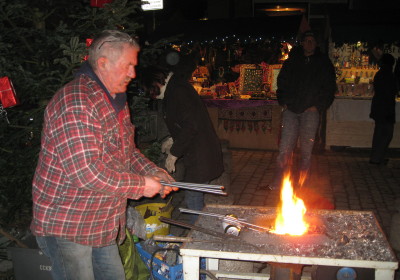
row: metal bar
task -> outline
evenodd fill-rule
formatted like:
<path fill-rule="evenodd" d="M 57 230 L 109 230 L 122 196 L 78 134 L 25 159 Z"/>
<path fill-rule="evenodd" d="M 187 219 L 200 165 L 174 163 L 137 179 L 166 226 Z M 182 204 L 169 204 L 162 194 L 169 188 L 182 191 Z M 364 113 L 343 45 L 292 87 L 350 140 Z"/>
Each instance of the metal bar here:
<path fill-rule="evenodd" d="M 235 218 L 224 215 L 208 212 L 201 211 L 183 208 L 179 208 L 180 211 L 186 213 L 197 214 L 201 215 L 217 217 L 217 218 L 222 219 L 235 225 L 244 226 L 252 230 L 259 231 L 268 232 L 272 229 L 263 227 L 253 224 L 249 223 L 242 219 L 235 219 Z"/>
<path fill-rule="evenodd" d="M 181 186 L 195 187 L 199 187 L 213 189 L 224 189 L 224 186 L 220 185 L 201 184 L 196 183 L 180 182 L 172 182 L 169 184 L 173 184 Z M 161 180 L 161 184 L 167 183 L 168 182 L 162 181 Z"/>
<path fill-rule="evenodd" d="M 226 238 L 226 234 L 214 231 L 200 227 L 182 222 L 173 220 L 165 217 L 160 216 L 159 219 L 162 222 L 172 224 L 186 228 L 190 228 L 190 229 L 198 231 L 221 239 Z"/>
<path fill-rule="evenodd" d="M 202 192 L 207 193 L 217 194 L 222 195 L 228 195 L 227 193 L 222 191 L 223 190 L 212 189 L 197 187 L 191 187 L 182 185 L 178 185 L 174 183 L 170 183 L 162 182 L 161 180 L 161 184 L 165 186 L 175 187 L 189 190 Z"/>
<path fill-rule="evenodd" d="M 230 241 L 239 242 L 242 246 L 244 245 L 249 246 L 258 251 L 259 251 L 260 248 L 253 244 L 247 242 L 243 240 L 238 236 L 230 235 L 211 230 L 201 227 L 195 225 L 189 224 L 183 222 L 177 221 L 161 216 L 160 215 L 159 220 L 162 222 L 171 224 L 179 226 L 204 233 L 218 238 L 226 241 Z"/>
<path fill-rule="evenodd" d="M 206 240 L 194 239 L 190 237 L 183 237 L 159 235 L 153 235 L 152 238 L 153 240 L 158 241 L 169 242 L 190 243 L 194 242 L 209 243 L 223 243 L 230 244 L 231 242 L 227 240 L 220 239 L 216 240 Z"/>

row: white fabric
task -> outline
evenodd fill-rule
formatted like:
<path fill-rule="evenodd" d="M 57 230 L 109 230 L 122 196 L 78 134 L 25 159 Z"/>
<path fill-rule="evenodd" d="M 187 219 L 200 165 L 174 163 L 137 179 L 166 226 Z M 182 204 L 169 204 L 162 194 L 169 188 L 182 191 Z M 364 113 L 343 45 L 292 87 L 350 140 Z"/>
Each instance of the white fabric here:
<path fill-rule="evenodd" d="M 165 166 L 168 172 L 171 173 L 175 172 L 175 163 L 177 159 L 178 158 L 172 155 L 173 154 L 168 154 L 167 158 L 166 159 Z"/>
<path fill-rule="evenodd" d="M 167 138 L 165 141 L 164 140 L 161 146 L 161 151 L 162 153 L 166 153 L 169 154 L 170 152 L 170 150 L 173 144 L 173 140 L 172 137 Z"/>
<path fill-rule="evenodd" d="M 366 100 L 356 99 L 342 99 L 338 98 L 334 100 L 334 101 L 328 112 L 328 119 L 335 121 L 352 121 L 356 122 L 360 121 L 365 122 L 373 122 L 373 120 L 369 118 L 371 103 L 371 99 Z M 400 121 L 400 102 L 396 102 L 396 122 Z"/>
<path fill-rule="evenodd" d="M 170 72 L 167 77 L 165 81 L 165 84 L 160 86 L 160 94 L 155 98 L 158 99 L 162 100 L 164 98 L 164 94 L 169 81 L 173 74 L 173 72 Z"/>

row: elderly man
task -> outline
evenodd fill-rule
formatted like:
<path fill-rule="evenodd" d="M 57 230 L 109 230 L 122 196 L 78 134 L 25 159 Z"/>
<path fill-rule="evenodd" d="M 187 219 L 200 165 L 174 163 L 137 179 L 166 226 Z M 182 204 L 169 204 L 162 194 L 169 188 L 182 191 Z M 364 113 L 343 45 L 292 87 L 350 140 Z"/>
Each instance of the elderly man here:
<path fill-rule="evenodd" d="M 126 34 L 115 30 L 106 30 L 94 39 L 89 49 L 89 60 L 81 68 L 74 79 L 58 91 L 47 106 L 45 113 L 41 150 L 33 182 L 33 218 L 31 229 L 40 247 L 52 261 L 52 274 L 54 279 L 80 279 L 84 280 L 97 279 L 125 279 L 124 271 L 118 251 L 117 242 L 122 242 L 125 237 L 125 216 L 127 199 L 138 199 L 142 197 L 152 197 L 159 193 L 164 196 L 170 193 L 173 189 L 161 185 L 159 180 L 173 181 L 167 172 L 159 168 L 140 153 L 134 143 L 134 127 L 131 122 L 125 92 L 130 81 L 136 76 L 135 69 L 139 47 L 136 41 Z"/>

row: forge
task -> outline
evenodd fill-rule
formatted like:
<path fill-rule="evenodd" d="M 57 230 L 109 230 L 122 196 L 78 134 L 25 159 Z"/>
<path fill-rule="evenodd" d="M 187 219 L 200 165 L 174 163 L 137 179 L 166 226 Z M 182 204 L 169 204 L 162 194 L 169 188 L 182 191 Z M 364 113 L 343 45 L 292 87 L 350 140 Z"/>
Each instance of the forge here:
<path fill-rule="evenodd" d="M 216 242 L 199 243 L 185 243 L 181 248 L 181 253 L 183 260 L 185 279 L 198 279 L 198 271 L 194 270 L 199 257 L 209 258 L 210 269 L 218 270 L 218 259 L 224 259 L 265 262 L 271 263 L 350 267 L 369 268 L 375 269 L 375 279 L 394 279 L 394 271 L 398 266 L 397 260 L 382 230 L 379 225 L 373 212 L 367 211 L 321 210 L 308 210 L 304 217 L 310 226 L 307 232 L 301 236 L 280 235 L 269 232 L 261 232 L 242 227 L 239 236 L 234 238 L 224 238 L 230 242 L 218 242 L 218 238 L 193 230 L 188 234 L 195 239 L 206 240 Z M 278 211 L 274 207 L 259 207 L 216 205 L 209 205 L 203 210 L 223 215 L 232 214 L 244 219 L 251 223 L 268 228 L 272 228 Z M 221 219 L 213 217 L 200 216 L 197 223 L 201 227 L 224 233 Z"/>

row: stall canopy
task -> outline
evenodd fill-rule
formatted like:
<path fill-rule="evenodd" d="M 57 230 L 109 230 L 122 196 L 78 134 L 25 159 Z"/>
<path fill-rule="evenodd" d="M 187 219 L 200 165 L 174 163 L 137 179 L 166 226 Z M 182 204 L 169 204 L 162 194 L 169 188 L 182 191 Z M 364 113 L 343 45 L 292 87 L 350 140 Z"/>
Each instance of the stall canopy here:
<path fill-rule="evenodd" d="M 181 35 L 180 39 L 184 41 L 199 41 L 212 40 L 218 37 L 231 36 L 243 37 L 246 36 L 257 37 L 255 36 L 274 38 L 284 40 L 290 40 L 295 38 L 297 34 L 301 20 L 301 16 L 284 16 L 280 17 L 270 17 L 248 18 L 224 19 L 219 19 L 199 21 L 188 21 L 176 23 L 165 23 L 158 25 L 158 26 L 150 38 L 151 41 L 156 41 L 160 39 L 174 36 Z"/>

